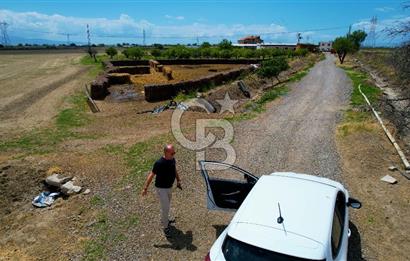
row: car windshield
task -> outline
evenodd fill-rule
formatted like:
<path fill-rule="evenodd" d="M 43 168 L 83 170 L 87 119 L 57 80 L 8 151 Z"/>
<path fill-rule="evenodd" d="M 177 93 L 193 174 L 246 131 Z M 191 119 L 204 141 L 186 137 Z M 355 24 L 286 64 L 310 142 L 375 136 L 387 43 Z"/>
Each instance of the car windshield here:
<path fill-rule="evenodd" d="M 246 261 L 250 260 L 257 261 L 266 261 L 270 260 L 281 261 L 310 261 L 313 259 L 305 259 L 297 257 L 287 255 L 271 251 L 264 249 L 242 242 L 231 237 L 227 236 L 222 247 L 222 249 L 224 256 L 227 261 Z"/>

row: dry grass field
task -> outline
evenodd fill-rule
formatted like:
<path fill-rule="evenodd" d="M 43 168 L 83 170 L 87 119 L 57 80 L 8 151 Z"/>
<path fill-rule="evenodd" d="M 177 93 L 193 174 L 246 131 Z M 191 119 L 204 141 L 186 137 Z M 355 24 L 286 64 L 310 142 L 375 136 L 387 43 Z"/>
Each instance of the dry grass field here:
<path fill-rule="evenodd" d="M 59 107 L 62 105 L 64 97 L 71 94 L 88 80 L 86 72 L 86 68 L 79 66 L 80 58 L 85 54 L 81 53 L 29 53 L 27 54 L 22 53 L 10 54 L 0 54 L 0 134 L 5 135 L 8 130 L 17 128 L 22 129 L 27 129 L 44 124 L 57 114 Z"/>

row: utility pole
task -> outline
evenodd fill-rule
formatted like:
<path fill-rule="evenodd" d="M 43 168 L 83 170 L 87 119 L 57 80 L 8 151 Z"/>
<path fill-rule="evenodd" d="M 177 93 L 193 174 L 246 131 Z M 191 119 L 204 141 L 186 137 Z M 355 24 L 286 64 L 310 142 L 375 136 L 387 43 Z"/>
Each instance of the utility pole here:
<path fill-rule="evenodd" d="M 143 29 L 143 46 L 147 45 L 146 44 L 146 36 L 145 29 Z"/>
<path fill-rule="evenodd" d="M 89 26 L 87 23 L 87 33 L 88 47 L 88 52 L 90 55 L 91 57 L 91 46 L 90 33 Z"/>
<path fill-rule="evenodd" d="M 9 39 L 7 32 L 7 28 L 9 25 L 7 22 L 3 21 L 4 22 L 0 22 L 0 27 L 1 37 L 2 41 L 1 41 L 4 46 L 7 46 L 9 43 L 10 42 Z"/>
<path fill-rule="evenodd" d="M 297 44 L 299 44 L 301 39 L 302 39 L 301 33 L 297 33 Z"/>
<path fill-rule="evenodd" d="M 70 45 L 70 34 L 68 33 L 66 34 L 67 38 L 67 45 Z"/>
<path fill-rule="evenodd" d="M 369 35 L 369 39 L 370 45 L 374 48 L 376 44 L 376 30 L 377 20 L 377 16 L 373 16 L 371 20 L 370 19 L 371 25 Z"/>

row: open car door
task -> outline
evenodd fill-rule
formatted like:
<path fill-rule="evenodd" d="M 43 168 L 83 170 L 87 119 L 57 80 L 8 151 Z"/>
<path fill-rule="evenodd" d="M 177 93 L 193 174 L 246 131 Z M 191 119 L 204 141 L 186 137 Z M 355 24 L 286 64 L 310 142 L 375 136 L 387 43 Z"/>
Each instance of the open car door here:
<path fill-rule="evenodd" d="M 207 192 L 207 208 L 211 210 L 215 210 L 236 211 L 240 206 L 248 194 L 256 183 L 258 178 L 250 173 L 236 166 L 214 161 L 199 161 L 200 170 L 206 184 Z"/>

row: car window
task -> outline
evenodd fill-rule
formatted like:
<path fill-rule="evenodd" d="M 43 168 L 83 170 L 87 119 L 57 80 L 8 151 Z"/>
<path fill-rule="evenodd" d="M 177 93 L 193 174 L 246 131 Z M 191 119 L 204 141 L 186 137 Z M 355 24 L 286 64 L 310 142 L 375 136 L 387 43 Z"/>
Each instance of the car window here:
<path fill-rule="evenodd" d="M 341 246 L 345 219 L 345 210 L 346 206 L 345 197 L 343 193 L 339 192 L 337 196 L 333 218 L 332 230 L 331 241 L 332 252 L 333 258 L 337 257 L 338 254 Z"/>
<path fill-rule="evenodd" d="M 222 251 L 224 256 L 227 261 L 250 261 L 248 260 L 257 261 L 266 261 L 270 260 L 281 261 L 310 261 L 313 259 L 306 259 L 287 255 L 268 250 L 251 245 L 235 239 L 229 236 L 227 236 L 224 242 L 222 247 Z"/>

